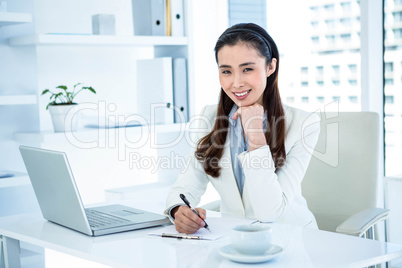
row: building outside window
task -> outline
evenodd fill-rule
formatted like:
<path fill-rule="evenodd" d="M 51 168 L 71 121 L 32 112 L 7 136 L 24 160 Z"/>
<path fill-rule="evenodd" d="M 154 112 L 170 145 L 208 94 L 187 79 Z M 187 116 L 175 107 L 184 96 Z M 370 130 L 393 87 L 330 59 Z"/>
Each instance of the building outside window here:
<path fill-rule="evenodd" d="M 361 62 L 360 53 L 360 1 L 356 0 L 311 0 L 307 1 L 293 0 L 285 0 L 279 1 L 267 0 L 267 29 L 277 43 L 281 56 L 281 67 L 279 81 L 282 99 L 286 101 L 288 96 L 295 96 L 295 102 L 291 105 L 305 110 L 312 111 L 323 108 L 336 100 L 340 104 L 332 106 L 345 111 L 357 111 L 361 110 L 360 66 Z M 298 23 L 289 23 L 289 18 Z M 305 99 L 307 90 L 309 99 Z M 348 96 L 353 96 L 352 100 Z"/>
<path fill-rule="evenodd" d="M 277 42 L 282 58 L 280 76 L 280 89 L 284 100 L 291 96 L 297 97 L 292 105 L 310 111 L 322 109 L 332 101 L 334 96 L 339 102 L 339 111 L 361 111 L 361 80 L 360 76 L 361 68 L 360 45 L 360 1 L 356 0 L 311 0 L 307 1 L 293 0 L 267 0 L 267 28 Z M 400 162 L 402 155 L 402 11 L 402 0 L 386 0 L 384 6 L 384 92 L 384 96 L 385 164 L 385 172 L 387 176 L 402 174 L 402 166 Z M 319 27 L 312 27 L 312 25 L 324 25 L 332 20 L 336 21 L 330 24 L 335 28 Z M 351 42 L 343 42 L 341 35 L 351 34 Z M 318 80 L 316 66 L 323 66 L 323 72 Z M 300 101 L 308 89 L 309 91 L 308 100 Z M 305 67 L 306 73 L 301 74 L 300 67 Z M 298 23 L 288 23 L 290 18 Z M 320 102 L 324 97 L 324 103 Z M 307 75 L 308 71 L 313 73 Z"/>
<path fill-rule="evenodd" d="M 395 74 L 402 75 L 402 48 L 401 44 L 402 32 L 402 0 L 389 0 L 384 3 L 384 29 L 385 33 L 384 48 L 384 79 L 384 110 L 385 116 L 384 120 L 385 134 L 385 172 L 386 176 L 402 174 L 402 166 L 400 160 L 402 156 L 402 79 L 397 78 Z"/>

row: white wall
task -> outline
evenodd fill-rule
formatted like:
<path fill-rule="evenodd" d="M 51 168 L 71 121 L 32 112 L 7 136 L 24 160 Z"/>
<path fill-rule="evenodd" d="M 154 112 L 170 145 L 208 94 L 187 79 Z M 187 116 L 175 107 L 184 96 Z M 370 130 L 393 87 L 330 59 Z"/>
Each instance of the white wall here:
<path fill-rule="evenodd" d="M 218 68 L 215 60 L 214 47 L 218 38 L 228 26 L 228 21 L 227 0 L 204 0 L 202 1 L 193 1 L 192 6 L 193 25 L 190 28 L 189 33 L 193 47 L 194 67 L 194 71 L 193 75 L 194 81 L 194 92 L 190 93 L 195 106 L 191 108 L 192 114 L 198 114 L 206 104 L 217 104 L 220 91 L 220 86 L 218 76 Z"/>

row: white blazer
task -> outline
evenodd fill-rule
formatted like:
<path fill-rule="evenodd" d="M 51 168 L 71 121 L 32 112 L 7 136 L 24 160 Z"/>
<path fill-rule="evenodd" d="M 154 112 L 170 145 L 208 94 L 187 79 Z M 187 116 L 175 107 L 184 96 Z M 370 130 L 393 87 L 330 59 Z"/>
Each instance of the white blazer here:
<path fill-rule="evenodd" d="M 316 114 L 311 114 L 295 108 L 284 106 L 286 125 L 286 136 L 285 140 L 286 160 L 285 165 L 276 171 L 273 165 L 273 161 L 269 145 L 250 152 L 245 152 L 240 155 L 245 177 L 243 196 L 240 195 L 233 172 L 230 150 L 230 136 L 227 137 L 223 155 L 219 163 L 222 168 L 220 177 L 214 178 L 205 173 L 199 161 L 195 159 L 194 152 L 191 156 L 191 164 L 182 172 L 169 192 L 167 200 L 167 208 L 164 213 L 169 216 L 169 212 L 172 207 L 183 203 L 179 197 L 180 192 L 185 194 L 190 203 L 195 207 L 199 202 L 201 197 L 205 192 L 208 183 L 211 182 L 219 194 L 221 199 L 220 211 L 224 215 L 246 218 L 253 218 L 263 222 L 278 222 L 318 228 L 313 214 L 309 211 L 306 201 L 302 195 L 301 183 L 311 158 L 312 152 L 317 141 L 320 129 L 319 118 Z M 199 122 L 200 138 L 209 133 L 213 127 L 216 116 L 217 105 L 212 105 L 204 108 Z"/>

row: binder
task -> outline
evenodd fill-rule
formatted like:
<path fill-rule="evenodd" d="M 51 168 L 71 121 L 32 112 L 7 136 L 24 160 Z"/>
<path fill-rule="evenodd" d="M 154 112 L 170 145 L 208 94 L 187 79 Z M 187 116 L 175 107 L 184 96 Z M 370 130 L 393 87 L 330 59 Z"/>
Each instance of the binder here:
<path fill-rule="evenodd" d="M 187 76 L 186 59 L 184 58 L 174 58 L 173 61 L 173 93 L 174 115 L 174 123 L 181 123 L 188 122 L 189 117 L 188 102 L 187 80 Z"/>
<path fill-rule="evenodd" d="M 166 36 L 172 36 L 172 28 L 171 21 L 172 23 L 171 12 L 171 0 L 166 0 Z"/>
<path fill-rule="evenodd" d="M 171 35 L 174 36 L 184 36 L 184 14 L 183 9 L 184 11 L 183 4 L 183 0 L 170 0 L 171 20 Z"/>
<path fill-rule="evenodd" d="M 151 25 L 152 31 L 152 35 L 159 36 L 165 36 L 166 34 L 167 25 L 166 6 L 166 0 L 151 0 L 151 11 L 152 27 Z M 147 2 L 149 1 L 144 1 Z"/>
<path fill-rule="evenodd" d="M 173 90 L 172 67 L 172 58 L 168 57 L 157 58 L 141 60 L 137 60 L 137 97 L 138 113 L 142 116 L 151 124 L 170 124 L 174 123 L 173 104 Z"/>
<path fill-rule="evenodd" d="M 151 1 L 145 0 L 147 1 L 141 0 L 132 0 L 132 8 L 134 35 L 152 35 L 152 24 L 151 5 Z"/>

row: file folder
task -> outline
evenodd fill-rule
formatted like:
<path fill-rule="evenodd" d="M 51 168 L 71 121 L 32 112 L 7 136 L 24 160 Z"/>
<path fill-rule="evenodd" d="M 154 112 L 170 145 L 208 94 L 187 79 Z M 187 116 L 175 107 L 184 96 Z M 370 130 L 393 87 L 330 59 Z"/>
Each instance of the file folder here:
<path fill-rule="evenodd" d="M 151 4 L 152 30 L 152 35 L 159 36 L 165 36 L 166 34 L 167 25 L 166 6 L 166 0 L 150 0 Z M 149 1 L 144 1 L 147 2 Z"/>
<path fill-rule="evenodd" d="M 166 0 L 166 36 L 172 36 L 172 27 L 171 22 L 172 24 L 171 13 L 171 0 Z"/>
<path fill-rule="evenodd" d="M 145 118 L 149 124 L 170 124 L 174 123 L 173 102 L 173 89 L 172 66 L 172 58 L 168 57 L 164 57 L 162 58 L 155 58 L 151 59 L 137 60 L 137 102 L 139 114 Z"/>
<path fill-rule="evenodd" d="M 171 16 L 170 15 L 171 21 L 171 35 L 174 36 L 184 36 L 184 16 L 183 9 L 184 11 L 183 4 L 183 0 L 170 0 L 170 4 Z"/>
<path fill-rule="evenodd" d="M 174 58 L 173 61 L 173 92 L 174 114 L 174 123 L 181 123 L 188 122 L 189 117 L 188 102 L 187 78 L 186 58 Z"/>
<path fill-rule="evenodd" d="M 132 11 L 134 31 L 134 35 L 148 35 L 148 36 L 152 35 L 152 24 L 151 5 L 151 1 L 145 0 L 147 1 L 141 0 L 132 0 Z"/>

